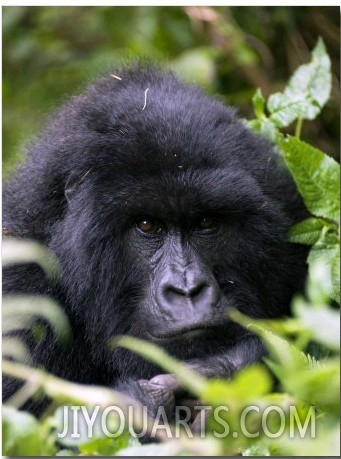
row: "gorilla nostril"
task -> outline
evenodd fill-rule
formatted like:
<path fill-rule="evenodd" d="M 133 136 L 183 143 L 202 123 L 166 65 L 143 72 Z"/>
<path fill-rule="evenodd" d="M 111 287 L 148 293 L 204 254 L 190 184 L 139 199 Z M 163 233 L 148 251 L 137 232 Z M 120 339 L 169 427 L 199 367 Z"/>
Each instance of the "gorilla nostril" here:
<path fill-rule="evenodd" d="M 177 287 L 171 284 L 168 284 L 163 287 L 161 292 L 163 299 L 164 300 L 166 304 L 171 305 L 177 302 L 179 302 L 179 300 L 184 300 L 186 297 L 186 292 L 180 288 Z"/>
<path fill-rule="evenodd" d="M 193 290 L 192 290 L 190 298 L 192 302 L 195 307 L 199 307 L 200 309 L 204 309 L 216 306 L 219 300 L 219 292 L 217 288 L 213 285 L 203 283 Z"/>
<path fill-rule="evenodd" d="M 198 296 L 205 296 L 206 293 L 205 293 L 209 287 L 206 283 L 202 283 L 198 285 L 189 290 L 188 294 L 186 296 L 189 298 L 194 300 L 195 299 L 200 297 Z"/>

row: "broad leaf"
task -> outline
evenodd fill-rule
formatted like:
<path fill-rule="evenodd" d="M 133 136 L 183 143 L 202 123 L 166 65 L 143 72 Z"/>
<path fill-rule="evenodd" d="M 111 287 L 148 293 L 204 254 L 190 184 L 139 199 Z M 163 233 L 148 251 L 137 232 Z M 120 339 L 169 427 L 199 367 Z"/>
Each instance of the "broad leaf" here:
<path fill-rule="evenodd" d="M 288 84 L 283 93 L 278 92 L 270 96 L 268 100 L 267 107 L 271 114 L 270 119 L 279 127 L 285 127 L 291 124 L 294 120 L 298 118 L 311 120 L 316 118 L 329 98 L 331 89 L 331 63 L 323 41 L 320 37 L 316 46 L 312 52 L 312 59 L 310 63 L 299 67 L 290 79 Z"/>
<path fill-rule="evenodd" d="M 298 223 L 291 228 L 289 232 L 288 237 L 289 241 L 291 242 L 309 245 L 313 245 L 320 239 L 323 228 L 329 228 L 333 230 L 337 230 L 336 225 L 329 221 L 325 220 L 321 218 L 316 218 L 312 217 L 304 220 Z"/>
<path fill-rule="evenodd" d="M 340 217 L 340 166 L 336 161 L 319 150 L 300 140 L 294 137 L 289 136 L 280 142 L 280 146 L 283 152 L 286 163 L 291 172 L 299 190 L 309 211 L 313 214 L 317 216 L 339 221 Z"/>

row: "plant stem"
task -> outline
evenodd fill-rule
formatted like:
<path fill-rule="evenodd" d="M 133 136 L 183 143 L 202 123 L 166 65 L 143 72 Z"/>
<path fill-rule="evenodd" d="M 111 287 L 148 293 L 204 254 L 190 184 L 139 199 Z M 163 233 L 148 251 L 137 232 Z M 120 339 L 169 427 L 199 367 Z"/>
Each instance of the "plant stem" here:
<path fill-rule="evenodd" d="M 303 120 L 302 117 L 299 117 L 297 121 L 295 133 L 295 138 L 296 136 L 299 140 L 300 138 L 303 124 Z"/>

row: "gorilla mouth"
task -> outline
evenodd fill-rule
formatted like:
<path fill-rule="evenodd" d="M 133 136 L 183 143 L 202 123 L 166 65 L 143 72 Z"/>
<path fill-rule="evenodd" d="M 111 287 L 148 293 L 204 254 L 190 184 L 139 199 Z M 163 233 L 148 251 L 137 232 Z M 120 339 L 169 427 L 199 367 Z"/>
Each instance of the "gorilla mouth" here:
<path fill-rule="evenodd" d="M 194 338 L 202 337 L 204 335 L 209 336 L 207 335 L 216 334 L 220 330 L 221 332 L 221 326 L 214 325 L 200 324 L 197 324 L 172 331 L 171 331 L 157 335 L 153 334 L 152 338 L 158 341 L 162 341 L 184 339 L 190 340 Z"/>

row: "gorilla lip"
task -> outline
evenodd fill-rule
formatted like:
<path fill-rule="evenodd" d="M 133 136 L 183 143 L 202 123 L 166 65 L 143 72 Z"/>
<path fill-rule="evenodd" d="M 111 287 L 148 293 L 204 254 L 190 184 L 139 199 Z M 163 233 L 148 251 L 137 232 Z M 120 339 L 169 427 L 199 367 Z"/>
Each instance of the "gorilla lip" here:
<path fill-rule="evenodd" d="M 170 332 L 159 335 L 151 335 L 154 339 L 159 340 L 167 340 L 198 337 L 199 335 L 204 334 L 217 332 L 218 328 L 222 328 L 215 325 L 196 324 L 198 325 L 194 325 L 187 327 L 185 327 L 179 330 L 175 330 L 174 332 L 170 331 Z"/>

